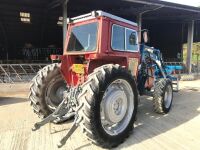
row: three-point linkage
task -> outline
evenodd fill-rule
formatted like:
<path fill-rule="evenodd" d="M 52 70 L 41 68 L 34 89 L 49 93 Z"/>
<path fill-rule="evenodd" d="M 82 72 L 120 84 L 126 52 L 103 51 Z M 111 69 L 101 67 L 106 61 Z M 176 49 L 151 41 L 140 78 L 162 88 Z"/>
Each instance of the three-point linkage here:
<path fill-rule="evenodd" d="M 46 124 L 52 122 L 61 122 L 70 118 L 73 116 L 75 116 L 75 119 L 72 126 L 66 135 L 66 136 L 63 137 L 58 144 L 58 148 L 62 147 L 77 128 L 81 120 L 81 118 L 74 112 L 72 107 L 75 107 L 75 109 L 77 108 L 76 112 L 79 111 L 77 110 L 82 108 L 79 106 L 78 105 L 77 97 L 79 92 L 80 92 L 80 88 L 70 88 L 70 90 L 65 92 L 64 93 L 64 98 L 63 100 L 53 113 L 47 117 L 42 120 L 42 121 L 35 123 L 33 129 L 32 127 L 32 131 L 35 131 L 39 129 Z"/>

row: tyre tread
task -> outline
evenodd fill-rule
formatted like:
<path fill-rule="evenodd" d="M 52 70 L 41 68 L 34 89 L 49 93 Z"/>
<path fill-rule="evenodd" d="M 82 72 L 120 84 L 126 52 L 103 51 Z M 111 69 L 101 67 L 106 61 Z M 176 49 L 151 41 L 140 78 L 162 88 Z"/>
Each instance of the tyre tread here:
<path fill-rule="evenodd" d="M 47 66 L 46 66 L 39 71 L 38 71 L 37 75 L 33 78 L 30 88 L 29 99 L 34 112 L 35 113 L 39 116 L 37 117 L 43 118 L 49 115 L 51 112 L 47 107 L 44 101 L 44 88 L 48 82 L 48 81 L 50 77 L 48 76 L 52 76 L 58 74 L 59 74 L 60 68 L 59 69 L 59 64 L 55 63 L 56 64 L 51 64 Z"/>
<path fill-rule="evenodd" d="M 83 91 L 80 94 L 78 98 L 81 103 L 83 103 L 83 106 L 81 110 L 79 110 L 78 115 L 82 117 L 82 121 L 80 124 L 83 131 L 89 140 L 98 145 L 104 148 L 111 148 L 115 147 L 123 142 L 129 135 L 130 131 L 132 131 L 133 125 L 126 127 L 128 128 L 128 132 L 126 134 L 125 138 L 118 138 L 120 139 L 115 141 L 109 142 L 108 140 L 108 142 L 101 138 L 95 128 L 94 123 L 96 120 L 95 118 L 91 117 L 95 112 L 94 108 L 92 106 L 94 105 L 95 97 L 99 93 L 96 91 L 102 92 L 104 91 L 99 91 L 99 87 L 105 79 L 106 78 L 112 74 L 118 71 L 129 74 L 131 79 L 131 77 L 132 77 L 128 71 L 124 68 L 118 65 L 108 64 L 109 65 L 104 65 L 95 69 L 94 68 L 94 72 L 88 76 L 88 80 L 90 80 L 85 82 L 82 86 Z M 133 78 L 132 78 L 133 80 L 135 79 Z"/>
<path fill-rule="evenodd" d="M 168 113 L 164 110 L 163 103 L 164 92 L 166 84 L 171 84 L 171 81 L 168 79 L 161 79 L 157 82 L 156 82 L 154 91 L 153 96 L 153 107 L 155 112 L 161 114 L 165 114 Z"/>

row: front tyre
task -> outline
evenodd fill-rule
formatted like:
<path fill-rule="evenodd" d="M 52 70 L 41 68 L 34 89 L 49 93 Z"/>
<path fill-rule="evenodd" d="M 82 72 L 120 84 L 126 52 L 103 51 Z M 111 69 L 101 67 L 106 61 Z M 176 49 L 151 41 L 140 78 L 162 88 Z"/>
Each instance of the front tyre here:
<path fill-rule="evenodd" d="M 124 68 L 118 65 L 105 65 L 94 70 L 92 74 L 88 76 L 88 80 L 82 86 L 82 92 L 79 96 L 80 105 L 83 105 L 82 109 L 77 113 L 84 119 L 80 124 L 87 137 L 97 144 L 104 148 L 112 148 L 117 146 L 123 142 L 129 135 L 132 130 L 136 115 L 137 111 L 138 101 L 138 95 L 135 82 L 133 76 Z"/>
<path fill-rule="evenodd" d="M 154 111 L 157 113 L 161 114 L 165 114 L 169 112 L 171 108 L 173 99 L 173 91 L 172 84 L 171 80 L 167 79 L 160 79 L 155 85 L 155 89 L 153 95 L 153 101 Z"/>

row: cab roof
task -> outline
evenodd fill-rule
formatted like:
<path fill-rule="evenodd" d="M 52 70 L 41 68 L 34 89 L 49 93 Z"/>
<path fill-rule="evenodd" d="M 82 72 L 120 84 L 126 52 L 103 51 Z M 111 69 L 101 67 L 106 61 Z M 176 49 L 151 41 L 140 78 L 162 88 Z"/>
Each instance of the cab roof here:
<path fill-rule="evenodd" d="M 131 25 L 138 26 L 138 24 L 132 21 L 130 21 L 126 19 L 119 17 L 103 11 L 99 10 L 97 11 L 93 11 L 90 13 L 89 13 L 75 17 L 71 18 L 68 18 L 67 22 L 69 23 L 73 23 L 71 22 L 75 23 L 91 19 L 95 18 L 99 16 L 103 16 L 106 17 L 122 22 L 126 23 Z"/>

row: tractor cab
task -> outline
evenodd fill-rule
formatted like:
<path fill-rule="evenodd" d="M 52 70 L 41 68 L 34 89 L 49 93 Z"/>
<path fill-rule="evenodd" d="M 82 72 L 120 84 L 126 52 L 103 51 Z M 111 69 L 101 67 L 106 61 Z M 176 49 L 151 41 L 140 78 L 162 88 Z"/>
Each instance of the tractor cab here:
<path fill-rule="evenodd" d="M 108 64 L 118 64 L 122 66 L 126 66 L 133 76 L 137 76 L 137 67 L 139 63 L 140 58 L 138 38 L 138 27 L 136 23 L 116 16 L 110 14 L 102 11 L 93 11 L 93 12 L 73 18 L 68 18 L 68 30 L 65 45 L 63 52 L 63 56 L 61 56 L 61 60 L 63 60 L 61 64 L 61 69 L 63 76 L 68 84 L 74 86 L 78 85 L 82 83 L 87 79 L 87 75 L 91 73 L 96 68 L 103 65 Z M 67 69 L 71 67 L 71 70 Z"/>

